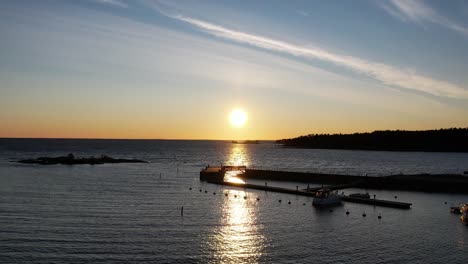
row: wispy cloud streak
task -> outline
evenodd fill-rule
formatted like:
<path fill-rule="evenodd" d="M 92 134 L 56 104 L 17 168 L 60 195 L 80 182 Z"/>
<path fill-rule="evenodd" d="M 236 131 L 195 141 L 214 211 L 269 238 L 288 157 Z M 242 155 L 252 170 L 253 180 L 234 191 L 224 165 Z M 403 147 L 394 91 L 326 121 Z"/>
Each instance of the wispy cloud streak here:
<path fill-rule="evenodd" d="M 388 13 L 394 17 L 404 22 L 414 22 L 420 24 L 427 22 L 434 23 L 454 31 L 468 37 L 468 28 L 453 21 L 443 16 L 422 1 L 418 0 L 392 0 L 388 2 L 378 1 L 379 5 Z"/>
<path fill-rule="evenodd" d="M 319 48 L 307 48 L 283 41 L 273 39 L 244 32 L 232 30 L 221 26 L 204 21 L 179 15 L 172 18 L 185 22 L 209 34 L 236 42 L 250 45 L 268 50 L 310 59 L 316 59 L 332 63 L 339 66 L 346 68 L 373 78 L 391 86 L 418 91 L 437 96 L 464 99 L 468 99 L 468 90 L 454 84 L 421 75 L 409 70 L 403 70 L 381 63 L 373 62 L 351 56 L 333 53 Z"/>
<path fill-rule="evenodd" d="M 111 5 L 116 6 L 122 8 L 128 8 L 128 5 L 125 3 L 121 1 L 117 0 L 95 0 L 99 3 Z"/>

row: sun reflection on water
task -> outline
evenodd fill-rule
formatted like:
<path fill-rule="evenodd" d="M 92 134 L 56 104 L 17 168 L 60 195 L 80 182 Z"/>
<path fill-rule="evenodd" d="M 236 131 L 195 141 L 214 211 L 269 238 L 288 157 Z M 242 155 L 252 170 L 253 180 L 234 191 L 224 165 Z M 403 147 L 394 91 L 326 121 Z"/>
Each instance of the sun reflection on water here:
<path fill-rule="evenodd" d="M 228 157 L 227 163 L 228 165 L 239 166 L 249 166 L 250 160 L 250 156 L 248 152 L 247 151 L 247 147 L 243 144 L 232 144 L 232 147 Z"/>
<path fill-rule="evenodd" d="M 246 146 L 241 144 L 233 144 L 227 160 L 227 165 L 236 166 L 249 166 L 249 157 Z M 238 177 L 236 177 L 240 174 L 244 172 L 240 171 L 228 171 L 225 173 L 224 180 L 226 181 L 234 183 L 245 184 L 245 181 Z"/>
<path fill-rule="evenodd" d="M 264 249 L 265 239 L 261 231 L 261 226 L 257 222 L 257 217 L 258 211 L 246 192 L 242 191 L 231 191 L 229 196 L 224 199 L 221 209 L 221 215 L 214 239 L 211 244 L 214 251 L 214 256 L 218 263 L 254 263 L 258 262 Z M 234 198 L 234 192 L 238 198 Z"/>
<path fill-rule="evenodd" d="M 219 213 L 218 225 L 214 227 L 214 236 L 210 237 L 208 244 L 215 263 L 256 263 L 260 261 L 265 248 L 266 240 L 263 234 L 263 226 L 258 222 L 257 218 L 259 213 L 256 199 L 250 193 L 240 190 L 232 190 L 225 189 L 226 196 L 222 196 L 223 200 L 218 209 Z M 248 149 L 245 145 L 237 144 L 233 144 L 227 159 L 226 165 L 239 166 L 249 166 L 250 162 L 250 158 L 248 154 Z M 225 175 L 225 181 L 237 183 L 246 183 L 241 179 L 236 176 L 243 171 L 227 171 Z"/>

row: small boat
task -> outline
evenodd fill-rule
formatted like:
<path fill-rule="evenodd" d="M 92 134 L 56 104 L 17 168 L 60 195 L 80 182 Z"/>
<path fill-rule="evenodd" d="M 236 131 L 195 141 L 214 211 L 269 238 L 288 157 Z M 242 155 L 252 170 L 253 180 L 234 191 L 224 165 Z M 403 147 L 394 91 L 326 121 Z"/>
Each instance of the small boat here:
<path fill-rule="evenodd" d="M 460 207 L 461 216 L 460 218 L 462 222 L 463 223 L 467 225 L 468 225 L 468 203 L 465 204 Z"/>
<path fill-rule="evenodd" d="M 354 194 L 350 194 L 349 197 L 360 198 L 366 199 L 370 199 L 370 197 L 369 193 L 352 193 Z"/>
<path fill-rule="evenodd" d="M 334 206 L 341 204 L 341 196 L 338 195 L 332 192 L 328 189 L 319 189 L 315 194 L 315 196 L 313 200 L 313 206 L 319 207 L 323 207 Z"/>

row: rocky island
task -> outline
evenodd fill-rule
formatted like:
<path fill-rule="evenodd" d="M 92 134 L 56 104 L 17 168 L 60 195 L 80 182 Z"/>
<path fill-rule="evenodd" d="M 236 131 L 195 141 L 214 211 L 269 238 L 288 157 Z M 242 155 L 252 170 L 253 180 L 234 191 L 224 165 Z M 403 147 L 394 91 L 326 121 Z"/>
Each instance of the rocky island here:
<path fill-rule="evenodd" d="M 27 159 L 16 161 L 22 163 L 29 164 L 52 165 L 60 164 L 67 165 L 88 164 L 93 165 L 109 163 L 147 163 L 147 161 L 140 160 L 136 159 L 128 159 L 114 158 L 104 155 L 99 156 L 101 157 L 93 157 L 95 156 L 77 158 L 71 153 L 66 156 L 54 157 L 41 157 L 34 159 Z"/>

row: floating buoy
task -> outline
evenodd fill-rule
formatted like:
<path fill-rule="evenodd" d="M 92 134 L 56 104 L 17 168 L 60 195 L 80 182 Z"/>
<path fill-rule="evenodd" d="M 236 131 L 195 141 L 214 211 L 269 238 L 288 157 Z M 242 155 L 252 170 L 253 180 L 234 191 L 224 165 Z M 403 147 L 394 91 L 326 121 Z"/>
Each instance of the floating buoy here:
<path fill-rule="evenodd" d="M 329 212 L 333 212 L 333 209 L 330 209 Z"/>
<path fill-rule="evenodd" d="M 444 202 L 444 204 L 447 204 L 447 202 Z"/>
<path fill-rule="evenodd" d="M 213 192 L 213 195 L 216 195 L 216 192 Z"/>
<path fill-rule="evenodd" d="M 291 204 L 291 201 L 288 201 L 288 204 Z"/>
<path fill-rule="evenodd" d="M 190 187 L 189 190 L 192 190 L 192 187 Z"/>
<path fill-rule="evenodd" d="M 205 192 L 206 193 L 207 193 L 206 189 Z"/>
<path fill-rule="evenodd" d="M 255 199 L 258 201 L 261 199 L 259 198 Z"/>
<path fill-rule="evenodd" d="M 347 215 L 351 214 L 350 213 L 347 209 L 346 214 Z"/>
<path fill-rule="evenodd" d="M 378 219 L 379 219 L 383 218 L 381 216 L 381 214 L 379 214 Z"/>
<path fill-rule="evenodd" d="M 395 199 L 397 199 L 397 196 L 394 196 Z"/>
<path fill-rule="evenodd" d="M 237 198 L 237 195 L 234 195 L 234 198 Z"/>
<path fill-rule="evenodd" d="M 277 201 L 281 203 L 283 201 L 281 199 Z"/>
<path fill-rule="evenodd" d="M 247 196 L 244 196 L 244 199 L 247 199 Z"/>
<path fill-rule="evenodd" d="M 202 192 L 201 188 L 199 191 Z"/>
<path fill-rule="evenodd" d="M 364 217 L 366 217 L 366 213 L 365 212 L 361 215 Z"/>
<path fill-rule="evenodd" d="M 226 192 L 225 194 L 226 198 L 228 195 Z"/>
<path fill-rule="evenodd" d="M 303 203 L 303 205 L 306 205 L 306 203 Z"/>

